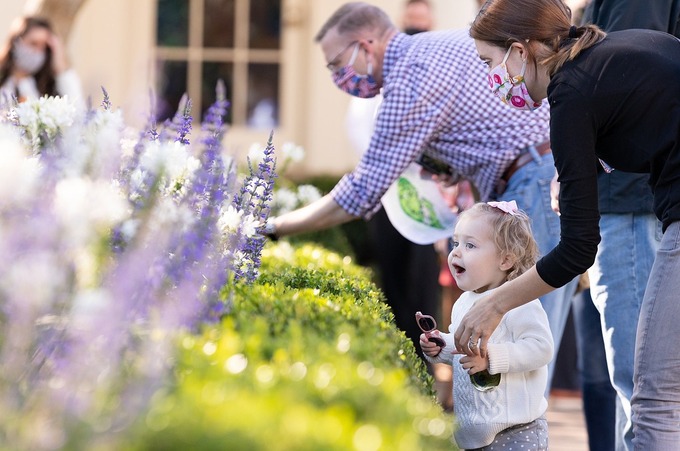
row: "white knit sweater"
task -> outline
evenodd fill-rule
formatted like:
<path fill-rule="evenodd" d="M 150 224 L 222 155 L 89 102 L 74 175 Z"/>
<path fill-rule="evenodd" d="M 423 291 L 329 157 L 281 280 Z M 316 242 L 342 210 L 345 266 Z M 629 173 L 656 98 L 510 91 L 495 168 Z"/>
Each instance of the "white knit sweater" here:
<path fill-rule="evenodd" d="M 453 336 L 463 317 L 477 300 L 493 293 L 492 289 L 484 293 L 465 292 L 454 304 L 449 333 L 441 333 L 447 344 L 436 358 L 427 358 L 432 362 L 453 365 L 453 393 L 456 428 L 454 436 L 457 446 L 464 449 L 483 447 L 492 443 L 496 434 L 509 427 L 530 422 L 542 416 L 547 408 L 547 401 L 544 396 L 548 374 L 547 365 L 553 356 L 553 342 L 546 315 L 539 301 L 535 300 L 506 313 L 490 338 L 488 346 L 489 373 L 502 375 L 500 385 L 488 392 L 480 392 L 473 387 L 468 374 L 459 363 L 460 355 L 454 355 Z"/>

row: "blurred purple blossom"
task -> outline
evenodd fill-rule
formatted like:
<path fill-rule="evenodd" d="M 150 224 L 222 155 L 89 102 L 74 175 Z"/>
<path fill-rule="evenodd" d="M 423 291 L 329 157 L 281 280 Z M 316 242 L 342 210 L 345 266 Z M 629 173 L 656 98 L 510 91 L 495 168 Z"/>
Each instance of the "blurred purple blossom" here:
<path fill-rule="evenodd" d="M 49 130 L 39 112 L 28 122 L 14 109 L 15 119 L 0 124 L 0 145 L 5 151 L 7 168 L 0 168 L 8 182 L 0 185 L 0 372 L 0 436 L 4 444 L 15 449 L 89 449 L 99 442 L 115 448 L 116 436 L 143 413 L 151 395 L 167 381 L 173 365 L 174 339 L 182 330 L 196 330 L 207 321 L 214 321 L 229 311 L 232 281 L 252 282 L 256 276 L 264 239 L 257 231 L 268 217 L 276 165 L 271 135 L 262 162 L 251 170 L 236 194 L 236 166 L 230 156 L 223 155 L 224 119 L 228 106 L 222 82 L 217 85 L 215 102 L 207 111 L 197 146 L 189 142 L 192 124 L 190 100 L 183 101 L 175 117 L 158 132 L 152 112 L 147 129 L 138 133 L 134 143 L 124 145 L 117 112 L 113 111 L 107 91 L 103 89 L 102 110 L 80 115 L 72 124 L 63 123 L 54 135 L 41 135 L 38 140 L 26 130 Z M 53 106 L 50 99 L 42 101 L 48 110 Z"/>

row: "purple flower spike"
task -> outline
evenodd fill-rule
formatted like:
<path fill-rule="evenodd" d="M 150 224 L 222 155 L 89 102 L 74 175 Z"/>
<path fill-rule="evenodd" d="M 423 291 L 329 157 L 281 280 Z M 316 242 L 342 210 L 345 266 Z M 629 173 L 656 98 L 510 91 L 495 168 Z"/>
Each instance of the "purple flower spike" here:
<path fill-rule="evenodd" d="M 101 88 L 103 95 L 103 99 L 101 105 L 104 109 L 104 110 L 109 111 L 111 110 L 111 104 L 110 99 L 108 93 L 105 88 L 102 85 Z"/>
<path fill-rule="evenodd" d="M 245 180 L 239 193 L 234 198 L 234 206 L 244 212 L 244 217 L 249 215 L 254 218 L 263 226 L 269 216 L 275 178 L 276 158 L 275 158 L 272 132 L 269 137 L 262 161 L 258 165 L 255 171 L 249 161 L 248 163 L 250 174 Z M 246 257 L 243 261 L 237 263 L 234 270 L 236 280 L 244 279 L 251 284 L 257 277 L 260 264 L 260 258 L 265 239 L 263 233 L 258 233 L 251 236 L 246 236 L 242 242 L 239 249 Z"/>

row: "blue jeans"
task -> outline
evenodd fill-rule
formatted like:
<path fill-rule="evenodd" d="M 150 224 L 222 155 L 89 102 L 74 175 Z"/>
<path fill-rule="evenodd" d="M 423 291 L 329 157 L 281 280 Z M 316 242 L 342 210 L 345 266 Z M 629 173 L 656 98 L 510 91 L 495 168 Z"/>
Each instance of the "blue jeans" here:
<path fill-rule="evenodd" d="M 519 169 L 510 179 L 504 192 L 497 198 L 504 201 L 515 200 L 519 208 L 526 212 L 531 220 L 531 226 L 541 256 L 546 254 L 556 246 L 560 239 L 560 225 L 559 218 L 556 213 L 552 211 L 550 203 L 550 183 L 555 173 L 554 161 L 551 153 L 540 157 L 534 153 L 534 160 Z M 539 299 L 547 315 L 554 342 L 555 356 L 559 346 L 571 305 L 571 301 L 576 289 L 577 280 L 575 279 L 566 285 L 551 292 Z M 548 383 L 546 396 L 549 394 L 555 363 L 555 357 L 549 365 Z"/>
<path fill-rule="evenodd" d="M 616 436 L 616 450 L 632 450 L 632 434 L 630 401 L 633 393 L 633 370 L 635 350 L 635 338 L 642 301 L 660 237 L 660 225 L 653 214 L 602 214 L 600 221 L 601 240 L 594 265 L 589 271 L 593 301 L 600 315 L 610 378 L 619 398 L 624 416 L 617 421 L 619 425 Z"/>
<path fill-rule="evenodd" d="M 581 384 L 585 422 L 588 434 L 589 451 L 610 451 L 615 449 L 615 443 L 617 420 L 617 394 L 610 381 L 601 325 L 600 314 L 593 304 L 589 290 L 585 290 L 574 297 L 572 308 L 576 338 L 579 373 L 581 377 Z"/>
<path fill-rule="evenodd" d="M 634 449 L 648 451 L 680 449 L 680 304 L 678 300 L 680 296 L 680 221 L 676 221 L 669 226 L 664 233 L 651 270 L 642 305 L 637 331 L 634 376 L 634 392 L 631 400 L 633 416 L 634 438 Z"/>

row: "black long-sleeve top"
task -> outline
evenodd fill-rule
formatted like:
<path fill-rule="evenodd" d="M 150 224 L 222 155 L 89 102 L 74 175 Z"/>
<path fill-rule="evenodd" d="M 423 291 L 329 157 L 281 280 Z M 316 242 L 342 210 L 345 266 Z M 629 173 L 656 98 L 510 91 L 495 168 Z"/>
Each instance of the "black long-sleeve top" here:
<path fill-rule="evenodd" d="M 599 220 L 597 174 L 598 157 L 613 168 L 629 172 L 650 174 L 649 180 L 654 196 L 654 211 L 666 229 L 672 222 L 680 220 L 680 40 L 666 33 L 646 30 L 624 30 L 610 33 L 603 41 L 584 51 L 575 59 L 564 64 L 553 76 L 548 87 L 548 98 L 551 109 L 551 144 L 560 183 L 561 239 L 559 245 L 537 263 L 538 273 L 545 282 L 555 287 L 561 286 L 585 271 L 592 265 L 599 241 Z"/>

